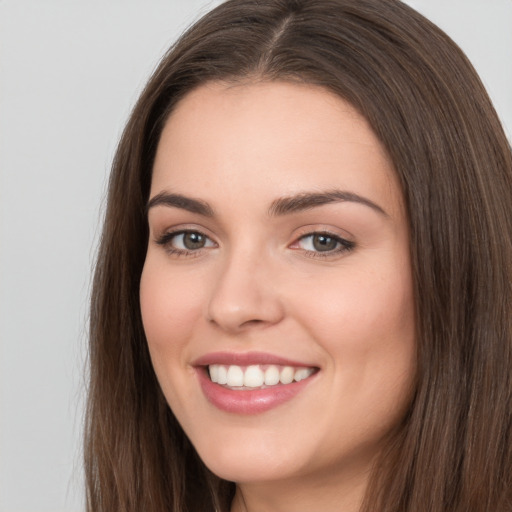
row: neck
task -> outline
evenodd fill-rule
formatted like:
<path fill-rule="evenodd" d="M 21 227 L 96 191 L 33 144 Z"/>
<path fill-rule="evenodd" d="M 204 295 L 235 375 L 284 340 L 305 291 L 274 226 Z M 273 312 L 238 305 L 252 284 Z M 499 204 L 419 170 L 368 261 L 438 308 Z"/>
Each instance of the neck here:
<path fill-rule="evenodd" d="M 304 478 L 299 481 L 295 479 L 291 481 L 247 483 L 238 483 L 236 493 L 232 503 L 231 512 L 310 512 L 314 510 L 322 510 L 322 512 L 359 512 L 368 481 L 368 473 L 361 473 L 342 480 L 337 473 L 333 478 L 332 473 L 323 475 L 319 479 L 318 475 L 313 479 Z"/>

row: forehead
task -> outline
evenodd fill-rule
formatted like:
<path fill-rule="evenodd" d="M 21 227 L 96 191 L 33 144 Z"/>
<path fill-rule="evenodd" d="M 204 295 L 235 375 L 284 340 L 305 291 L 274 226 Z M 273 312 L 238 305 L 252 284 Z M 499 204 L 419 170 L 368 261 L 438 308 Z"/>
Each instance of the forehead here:
<path fill-rule="evenodd" d="M 282 82 L 262 82 L 239 85 L 212 83 L 204 85 L 191 92 L 180 101 L 166 123 L 160 140 L 154 165 L 151 196 L 169 188 L 180 193 L 189 193 L 193 190 L 205 198 L 215 201 L 214 193 L 219 191 L 216 185 L 223 184 L 223 197 L 242 192 L 270 201 L 278 196 L 295 194 L 304 190 L 343 188 L 378 198 L 383 195 L 389 196 L 386 202 L 400 202 L 400 195 L 392 165 L 383 147 L 364 117 L 350 104 L 331 92 L 316 86 Z"/>

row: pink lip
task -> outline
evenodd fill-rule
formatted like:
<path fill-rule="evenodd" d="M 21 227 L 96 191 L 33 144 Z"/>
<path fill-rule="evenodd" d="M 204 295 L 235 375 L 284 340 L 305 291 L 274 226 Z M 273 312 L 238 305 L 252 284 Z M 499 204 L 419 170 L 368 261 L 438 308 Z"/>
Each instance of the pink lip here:
<path fill-rule="evenodd" d="M 213 352 L 200 357 L 191 364 L 194 366 L 206 366 L 214 364 L 235 365 L 241 366 L 273 364 L 275 365 L 301 367 L 309 367 L 313 365 L 302 362 L 300 362 L 261 352 L 247 352 L 243 353 L 225 352 Z"/>
<path fill-rule="evenodd" d="M 262 413 L 278 406 L 292 399 L 314 380 L 318 372 L 304 380 L 284 385 L 277 385 L 262 389 L 244 390 L 233 390 L 212 382 L 209 377 L 206 366 L 213 364 L 248 366 L 252 364 L 270 364 L 300 367 L 310 367 L 310 365 L 275 356 L 270 354 L 254 352 L 246 353 L 235 353 L 220 352 L 211 353 L 201 357 L 194 362 L 200 385 L 207 400 L 217 408 L 226 412 L 237 414 L 249 415 Z"/>

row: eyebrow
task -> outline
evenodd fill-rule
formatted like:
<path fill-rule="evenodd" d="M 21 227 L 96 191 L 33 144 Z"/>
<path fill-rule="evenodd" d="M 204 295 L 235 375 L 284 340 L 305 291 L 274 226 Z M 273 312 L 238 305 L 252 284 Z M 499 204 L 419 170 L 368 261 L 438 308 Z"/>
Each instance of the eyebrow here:
<path fill-rule="evenodd" d="M 173 207 L 186 210 L 187 211 L 208 217 L 214 217 L 214 212 L 211 206 L 207 203 L 201 200 L 192 198 L 179 194 L 161 192 L 149 200 L 146 209 L 148 213 L 150 209 L 157 206 L 164 206 Z"/>
<path fill-rule="evenodd" d="M 308 210 L 317 207 L 332 203 L 345 202 L 353 202 L 365 205 L 371 208 L 380 214 L 388 218 L 388 214 L 378 205 L 372 201 L 362 196 L 348 191 L 336 190 L 321 192 L 304 192 L 292 196 L 279 198 L 272 202 L 268 211 L 270 216 L 282 216 Z M 181 209 L 207 217 L 214 217 L 215 213 L 213 209 L 207 202 L 175 193 L 161 192 L 149 200 L 146 209 L 147 213 L 152 207 L 161 206 L 173 207 Z"/>
<path fill-rule="evenodd" d="M 388 218 L 388 215 L 379 205 L 368 199 L 352 192 L 339 190 L 330 190 L 330 191 L 310 193 L 305 192 L 293 196 L 280 198 L 273 201 L 269 209 L 270 216 L 280 216 L 307 210 L 327 204 L 341 202 L 355 202 L 369 207 Z"/>

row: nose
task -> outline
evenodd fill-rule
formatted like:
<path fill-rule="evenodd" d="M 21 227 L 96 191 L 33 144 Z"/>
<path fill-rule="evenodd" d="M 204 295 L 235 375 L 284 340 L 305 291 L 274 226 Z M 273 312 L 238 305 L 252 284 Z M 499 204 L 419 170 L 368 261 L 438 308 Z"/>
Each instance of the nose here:
<path fill-rule="evenodd" d="M 284 315 L 284 307 L 275 286 L 271 265 L 260 256 L 241 253 L 243 254 L 233 255 L 223 263 L 223 267 L 213 287 L 208 305 L 207 316 L 209 321 L 227 332 L 234 333 L 257 327 L 265 327 L 279 323 Z"/>

